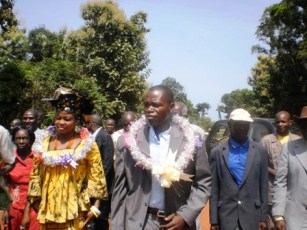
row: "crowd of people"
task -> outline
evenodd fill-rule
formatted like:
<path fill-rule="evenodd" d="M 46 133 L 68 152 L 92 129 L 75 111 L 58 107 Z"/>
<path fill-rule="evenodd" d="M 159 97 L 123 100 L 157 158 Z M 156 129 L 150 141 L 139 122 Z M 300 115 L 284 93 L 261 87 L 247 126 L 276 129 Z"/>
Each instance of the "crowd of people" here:
<path fill-rule="evenodd" d="M 275 117 L 276 133 L 264 136 L 259 143 L 248 139 L 248 133 L 253 120 L 248 111 L 240 108 L 231 112 L 228 123 L 230 130 L 229 139 L 211 150 L 209 159 L 205 150 L 203 129 L 189 122 L 187 107 L 181 102 L 175 102 L 173 93 L 167 86 L 158 85 L 150 88 L 144 98 L 144 113 L 139 119 L 133 111 L 127 111 L 121 116 L 122 129 L 116 130 L 116 122 L 110 118 L 103 123 L 102 116 L 93 113 L 94 106 L 88 95 L 75 89 L 62 87 L 56 89 L 53 97 L 43 99 L 55 109 L 55 116 L 52 124 L 46 128 L 42 128 L 43 114 L 35 109 L 26 110 L 21 119 L 15 118 L 9 125 L 9 132 L 0 125 L 0 148 L 1 158 L 0 181 L 0 230 L 29 229 L 33 230 L 44 229 L 90 230 L 106 229 L 121 230 L 200 229 L 199 214 L 209 200 L 210 206 L 210 218 L 211 230 L 252 230 L 261 229 L 294 230 L 307 229 L 307 188 L 305 182 L 307 178 L 307 106 L 303 107 L 300 117 L 293 115 L 293 119 L 300 129 L 301 136 L 289 132 L 292 121 L 290 113 L 280 110 Z"/>

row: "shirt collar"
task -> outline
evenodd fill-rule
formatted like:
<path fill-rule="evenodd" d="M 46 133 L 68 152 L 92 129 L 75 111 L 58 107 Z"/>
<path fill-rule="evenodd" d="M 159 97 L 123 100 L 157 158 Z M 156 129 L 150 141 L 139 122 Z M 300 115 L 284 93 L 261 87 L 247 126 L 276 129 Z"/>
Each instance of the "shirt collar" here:
<path fill-rule="evenodd" d="M 96 136 L 102 127 L 99 128 L 93 133 L 91 135 L 95 140 Z"/>
<path fill-rule="evenodd" d="M 229 143 L 231 148 L 235 149 L 241 146 L 245 148 L 248 148 L 249 144 L 249 139 L 245 139 L 247 140 L 242 144 L 241 144 L 237 142 L 233 139 L 230 139 Z"/>
<path fill-rule="evenodd" d="M 158 134 L 158 137 L 157 137 L 153 127 L 151 126 L 149 126 L 149 138 L 152 140 L 159 141 L 162 139 L 160 138 L 165 139 L 170 135 L 170 133 L 171 125 L 167 130 L 162 132 Z"/>

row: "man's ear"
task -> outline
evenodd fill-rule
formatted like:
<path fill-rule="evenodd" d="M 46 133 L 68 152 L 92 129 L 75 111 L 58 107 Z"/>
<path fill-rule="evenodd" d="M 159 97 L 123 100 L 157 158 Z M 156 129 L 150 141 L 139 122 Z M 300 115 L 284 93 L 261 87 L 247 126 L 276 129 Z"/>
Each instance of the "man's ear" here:
<path fill-rule="evenodd" d="M 171 102 L 169 108 L 170 113 L 171 112 L 175 106 L 175 103 L 173 102 Z"/>

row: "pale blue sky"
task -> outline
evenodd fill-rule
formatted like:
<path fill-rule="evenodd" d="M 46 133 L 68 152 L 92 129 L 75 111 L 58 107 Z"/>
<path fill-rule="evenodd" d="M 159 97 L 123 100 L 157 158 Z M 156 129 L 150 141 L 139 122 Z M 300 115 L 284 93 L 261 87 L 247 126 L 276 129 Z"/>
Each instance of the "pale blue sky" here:
<path fill-rule="evenodd" d="M 223 94 L 239 89 L 248 88 L 247 79 L 256 61 L 256 55 L 251 53 L 251 47 L 258 43 L 255 34 L 261 16 L 265 8 L 280 1 L 275 0 L 156 0 L 116 0 L 120 7 L 125 13 L 129 17 L 138 11 L 145 11 L 148 15 L 147 27 L 151 30 L 147 37 L 148 50 L 150 54 L 150 67 L 152 71 L 148 79 L 153 85 L 160 84 L 162 80 L 169 76 L 175 78 L 184 87 L 188 97 L 194 105 L 198 103 L 206 102 L 210 104 L 209 117 L 214 120 L 218 120 L 216 109 Z M 43 25 L 52 31 L 57 31 L 61 28 L 65 27 L 71 30 L 79 28 L 83 23 L 80 14 L 80 6 L 87 0 L 16 0 L 15 9 L 18 19 L 22 21 L 22 25 L 29 30 Z"/>

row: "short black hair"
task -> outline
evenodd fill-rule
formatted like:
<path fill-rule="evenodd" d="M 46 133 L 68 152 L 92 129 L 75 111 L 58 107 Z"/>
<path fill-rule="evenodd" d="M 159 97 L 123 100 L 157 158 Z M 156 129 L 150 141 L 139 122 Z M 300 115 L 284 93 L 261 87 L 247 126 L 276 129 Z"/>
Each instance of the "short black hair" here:
<path fill-rule="evenodd" d="M 174 95 L 172 91 L 168 86 L 164 85 L 155 85 L 157 86 L 152 86 L 154 87 L 149 88 L 148 92 L 152 91 L 157 90 L 163 91 L 166 95 L 169 103 L 173 103 L 174 101 Z"/>

